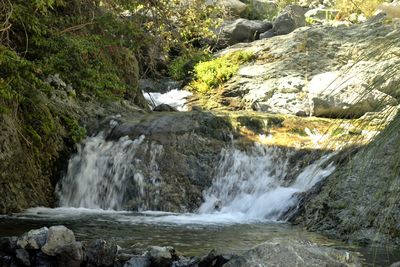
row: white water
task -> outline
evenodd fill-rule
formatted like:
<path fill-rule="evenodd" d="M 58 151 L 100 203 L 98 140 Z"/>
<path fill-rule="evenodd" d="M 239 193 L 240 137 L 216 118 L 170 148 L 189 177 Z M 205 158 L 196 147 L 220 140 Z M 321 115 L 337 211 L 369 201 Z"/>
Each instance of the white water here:
<path fill-rule="evenodd" d="M 151 106 L 155 107 L 161 104 L 167 104 L 175 108 L 180 111 L 187 111 L 187 107 L 186 106 L 187 98 L 191 96 L 193 94 L 185 90 L 172 89 L 174 90 L 169 91 L 166 93 L 157 93 L 153 92 L 151 93 L 143 92 L 145 99 L 149 102 Z"/>
<path fill-rule="evenodd" d="M 261 219 L 278 220 L 285 211 L 297 204 L 296 194 L 310 189 L 318 182 L 332 173 L 335 168 L 331 163 L 325 168 L 321 167 L 331 157 L 325 156 L 305 168 L 288 187 L 285 178 L 288 172 L 288 159 L 290 155 L 284 155 L 280 149 L 276 148 L 268 148 L 257 145 L 249 152 L 245 152 L 234 149 L 230 149 L 223 151 L 223 155 L 216 178 L 211 187 L 204 194 L 205 201 L 199 209 L 201 214 L 214 213 L 220 214 L 239 213 L 249 219 Z"/>
<path fill-rule="evenodd" d="M 77 154 L 70 159 L 67 174 L 57 186 L 57 193 L 62 207 L 81 207 L 93 209 L 110 209 L 119 210 L 124 209 L 122 205 L 127 186 L 130 183 L 137 187 L 136 197 L 141 198 L 145 198 L 146 194 L 145 186 L 150 183 L 152 187 L 157 187 L 160 177 L 156 157 L 163 152 L 162 146 L 145 142 L 145 137 L 143 136 L 135 140 L 130 140 L 126 136 L 117 141 L 106 141 L 102 133 L 97 136 L 87 138 L 83 144 L 79 146 Z M 145 162 L 137 154 L 142 154 L 150 153 L 150 160 Z M 145 203 L 142 203 L 141 208 L 146 209 Z"/>
<path fill-rule="evenodd" d="M 281 215 L 299 202 L 296 195 L 312 188 L 317 182 L 331 174 L 335 168 L 332 164 L 326 164 L 330 157 L 325 156 L 306 167 L 295 178 L 287 179 L 289 164 L 290 152 L 285 152 L 281 149 L 256 145 L 249 151 L 243 151 L 233 148 L 228 148 L 223 150 L 212 186 L 204 192 L 204 202 L 199 209 L 197 214 L 181 214 L 161 213 L 155 217 L 150 218 L 156 222 L 190 223 L 240 223 L 252 221 L 269 220 L 275 221 L 280 219 Z M 158 189 L 161 185 L 160 181 L 164 182 L 157 163 L 157 159 L 164 154 L 162 146 L 146 142 L 144 135 L 134 141 L 124 137 L 117 141 L 107 141 L 101 135 L 87 138 L 83 145 L 79 147 L 78 152 L 69 162 L 68 173 L 58 185 L 58 193 L 61 207 L 67 207 L 112 210 L 123 210 L 125 201 L 134 201 L 138 203 L 138 210 L 148 210 L 152 203 L 157 203 Z M 136 220 L 138 216 L 116 216 L 116 219 L 124 221 Z M 73 209 L 67 212 L 88 212 L 84 209 Z M 56 212 L 66 212 L 67 209 L 60 209 Z M 142 158 L 145 154 L 150 155 L 146 159 Z"/>

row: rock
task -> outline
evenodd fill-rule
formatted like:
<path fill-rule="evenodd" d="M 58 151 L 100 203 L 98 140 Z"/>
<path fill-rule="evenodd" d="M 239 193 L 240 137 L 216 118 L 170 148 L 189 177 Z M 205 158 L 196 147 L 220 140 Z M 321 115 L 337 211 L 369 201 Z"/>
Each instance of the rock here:
<path fill-rule="evenodd" d="M 84 254 L 82 246 L 83 245 L 79 242 L 74 242 L 63 245 L 57 247 L 54 252 L 57 258 L 57 260 L 58 266 L 63 267 L 79 267 L 84 260 Z"/>
<path fill-rule="evenodd" d="M 267 267 L 278 266 L 316 267 L 323 266 L 361 266 L 360 261 L 355 253 L 335 249 L 327 247 L 319 247 L 315 244 L 309 241 L 290 238 L 288 239 L 281 239 L 274 239 L 261 244 L 248 251 L 241 256 L 234 258 L 225 264 L 224 267 L 254 267 L 263 266 Z"/>
<path fill-rule="evenodd" d="M 116 244 L 108 242 L 104 240 L 101 240 L 97 239 L 97 240 L 92 241 L 87 244 L 84 245 L 84 249 L 86 253 L 87 257 L 88 264 L 91 266 L 113 266 L 115 258 L 116 258 L 118 251 L 118 247 Z"/>
<path fill-rule="evenodd" d="M 378 23 L 372 24 L 367 23 L 350 27 L 341 26 L 335 27 L 324 25 L 300 28 L 290 34 L 278 36 L 249 43 L 236 44 L 221 51 L 218 55 L 224 55 L 238 50 L 251 51 L 255 54 L 255 60 L 240 66 L 237 74 L 224 84 L 217 96 L 204 99 L 203 107 L 211 106 L 214 108 L 231 110 L 233 105 L 236 109 L 247 110 L 251 109 L 262 112 L 290 114 L 294 115 L 299 111 L 320 116 L 337 117 L 346 118 L 359 116 L 366 112 L 376 112 L 397 104 L 400 99 L 400 91 L 398 85 L 400 81 L 400 75 L 393 75 L 399 71 L 400 62 L 398 57 L 392 55 L 397 54 L 400 41 L 395 36 L 399 34 L 399 30 L 393 25 Z M 376 48 L 375 39 L 382 39 L 382 42 L 390 44 L 385 51 Z M 329 89 L 334 87 L 340 91 L 331 90 L 336 96 L 329 95 Z M 358 60 L 349 59 L 348 54 L 353 54 Z M 325 81 L 328 76 L 330 82 L 339 79 L 331 85 Z M 355 100 L 362 100 L 356 105 Z M 219 101 L 214 100 L 218 97 Z"/>
<path fill-rule="evenodd" d="M 377 9 L 378 12 L 382 12 L 386 14 L 390 18 L 400 18 L 400 2 L 395 1 L 391 3 L 383 3 L 378 6 Z"/>
<path fill-rule="evenodd" d="M 49 256 L 40 251 L 35 251 L 35 252 L 32 258 L 31 263 L 32 266 L 54 266 L 59 266 L 57 261 L 56 257 L 52 256 Z"/>
<path fill-rule="evenodd" d="M 0 252 L 3 252 L 9 254 L 14 254 L 17 247 L 17 243 L 18 237 L 12 236 L 14 237 L 1 237 L 0 240 Z"/>
<path fill-rule="evenodd" d="M 157 106 L 153 109 L 153 111 L 160 112 L 177 112 L 179 111 L 175 108 L 170 106 L 171 105 L 165 104 L 161 104 Z"/>
<path fill-rule="evenodd" d="M 209 267 L 207 266 L 216 267 L 220 267 L 222 266 L 230 260 L 235 255 L 221 253 L 214 249 L 210 251 L 209 254 L 201 259 L 200 260 L 198 264 L 199 267 Z"/>
<path fill-rule="evenodd" d="M 143 79 L 139 80 L 139 88 L 141 91 L 148 92 L 152 92 L 165 93 L 174 89 L 179 89 L 183 86 L 180 82 L 167 78 L 162 78 L 160 79 Z"/>
<path fill-rule="evenodd" d="M 43 228 L 31 230 L 20 237 L 18 238 L 17 242 L 17 246 L 18 248 L 27 249 L 33 249 L 37 250 L 41 248 L 46 242 L 48 235 L 48 231 L 50 230 L 46 227 L 43 227 Z"/>
<path fill-rule="evenodd" d="M 299 117 L 304 117 L 308 116 L 306 112 L 304 111 L 298 111 L 298 113 L 297 111 L 295 115 Z"/>
<path fill-rule="evenodd" d="M 376 111 L 382 109 L 388 105 L 396 105 L 397 101 L 392 97 L 375 89 L 371 90 L 363 82 L 364 80 L 361 75 L 357 75 L 356 73 L 342 74 L 339 72 L 328 72 L 314 76 L 309 85 L 309 94 L 311 106 L 311 113 L 315 116 L 339 118 L 358 118 L 368 112 Z"/>
<path fill-rule="evenodd" d="M 274 36 L 275 36 L 275 34 L 274 30 L 270 29 L 272 30 L 269 30 L 260 34 L 259 38 L 261 39 L 265 39 L 270 38 Z"/>
<path fill-rule="evenodd" d="M 275 20 L 273 26 L 273 30 L 276 35 L 284 35 L 289 33 L 300 27 L 306 26 L 306 22 L 304 14 L 306 12 L 304 8 L 296 5 L 288 5 L 284 10 Z"/>
<path fill-rule="evenodd" d="M 388 267 L 400 267 L 400 262 L 396 262 L 392 264 Z"/>
<path fill-rule="evenodd" d="M 56 248 L 61 247 L 75 242 L 75 237 L 73 232 L 64 226 L 60 225 L 62 226 L 53 226 L 49 228 L 46 243 L 41 249 L 43 253 L 44 253 L 51 256 L 55 256 L 56 254 Z"/>
<path fill-rule="evenodd" d="M 161 267 L 170 267 L 173 261 L 175 261 L 179 260 L 179 257 L 177 256 L 175 251 L 173 247 L 166 247 L 153 246 L 149 247 L 145 255 L 150 258 L 151 262 L 156 266 Z"/>
<path fill-rule="evenodd" d="M 222 47 L 238 43 L 245 42 L 250 42 L 259 39 L 260 34 L 269 30 L 272 28 L 272 23 L 265 21 L 249 20 L 241 18 L 231 22 L 226 22 L 224 26 L 222 26 L 221 40 L 218 44 Z"/>
<path fill-rule="evenodd" d="M 15 255 L 17 262 L 23 266 L 31 266 L 30 260 L 30 256 L 27 250 L 23 249 L 17 249 Z"/>
<path fill-rule="evenodd" d="M 65 82 L 61 79 L 59 74 L 54 74 L 56 75 L 50 75 L 46 78 L 46 82 L 53 86 L 57 87 L 58 88 L 65 88 L 67 86 Z"/>
<path fill-rule="evenodd" d="M 193 257 L 189 259 L 182 259 L 173 262 L 171 267 L 199 267 L 199 265 L 200 259 L 196 257 Z"/>
<path fill-rule="evenodd" d="M 250 0 L 249 3 L 251 13 L 251 17 L 255 19 L 271 19 L 278 14 L 278 6 L 276 1 L 266 0 Z"/>
<path fill-rule="evenodd" d="M 315 8 L 307 11 L 304 15 L 306 19 L 313 22 L 317 22 L 330 21 L 334 19 L 339 12 L 339 11 L 334 9 L 330 9 L 319 7 L 320 8 Z"/>
<path fill-rule="evenodd" d="M 132 258 L 123 265 L 123 267 L 148 267 L 152 266 L 150 258 L 145 256 L 136 256 Z"/>
<path fill-rule="evenodd" d="M 239 16 L 243 14 L 246 10 L 247 9 L 247 5 L 238 0 L 207 0 L 206 3 L 210 5 L 218 5 L 222 7 L 232 15 L 235 16 Z"/>

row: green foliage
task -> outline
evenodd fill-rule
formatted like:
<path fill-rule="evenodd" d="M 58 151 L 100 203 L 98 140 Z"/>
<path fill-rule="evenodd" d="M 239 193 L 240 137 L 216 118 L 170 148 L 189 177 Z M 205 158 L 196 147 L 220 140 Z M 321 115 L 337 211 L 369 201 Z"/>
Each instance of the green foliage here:
<path fill-rule="evenodd" d="M 195 90 L 201 93 L 206 93 L 213 89 L 217 88 L 236 74 L 239 69 L 239 65 L 254 59 L 254 53 L 247 51 L 237 51 L 214 59 L 210 61 L 202 62 L 198 63 L 194 68 L 195 76 L 195 80 L 191 83 L 191 87 Z"/>
<path fill-rule="evenodd" d="M 61 117 L 67 127 L 69 132 L 68 136 L 72 139 L 73 143 L 77 143 L 84 139 L 86 135 L 86 129 L 80 126 L 77 120 L 70 116 L 66 115 L 65 115 Z"/>
<path fill-rule="evenodd" d="M 178 80 L 182 80 L 189 76 L 190 74 L 193 70 L 194 66 L 200 62 L 202 62 L 210 59 L 211 57 L 211 53 L 207 51 L 201 50 L 191 50 L 185 53 L 185 54 L 178 57 L 171 62 L 169 66 L 169 74 L 173 79 Z"/>

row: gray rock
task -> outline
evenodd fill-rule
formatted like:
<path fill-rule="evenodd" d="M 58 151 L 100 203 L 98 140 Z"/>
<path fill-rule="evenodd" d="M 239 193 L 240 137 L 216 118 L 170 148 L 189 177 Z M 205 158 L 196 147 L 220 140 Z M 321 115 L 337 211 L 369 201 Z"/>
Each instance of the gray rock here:
<path fill-rule="evenodd" d="M 246 10 L 247 9 L 247 5 L 238 0 L 206 0 L 206 3 L 210 5 L 217 5 L 223 8 L 227 11 L 232 15 L 235 16 L 239 16 L 243 14 Z"/>
<path fill-rule="evenodd" d="M 276 1 L 266 0 L 250 0 L 249 3 L 251 13 L 251 17 L 257 19 L 271 19 L 278 14 L 278 6 Z"/>
<path fill-rule="evenodd" d="M 141 91 L 148 92 L 154 92 L 165 93 L 171 90 L 175 89 L 179 89 L 183 86 L 180 82 L 167 78 L 163 78 L 159 79 L 143 79 L 139 80 L 139 88 Z"/>
<path fill-rule="evenodd" d="M 136 256 L 132 258 L 123 265 L 123 267 L 149 267 L 151 266 L 151 262 L 150 258 L 149 258 L 145 256 Z"/>
<path fill-rule="evenodd" d="M 275 36 L 275 34 L 274 30 L 270 29 L 272 30 L 269 30 L 260 34 L 259 39 L 265 39 L 270 38 Z"/>
<path fill-rule="evenodd" d="M 31 230 L 20 237 L 18 238 L 17 243 L 18 248 L 27 249 L 40 249 L 46 242 L 48 235 L 48 231 L 50 230 L 46 227 L 43 227 L 43 228 Z"/>
<path fill-rule="evenodd" d="M 40 251 L 35 251 L 35 254 L 31 263 L 32 266 L 47 267 L 47 266 L 51 267 L 54 266 L 58 266 L 57 260 L 56 257 L 47 255 Z"/>
<path fill-rule="evenodd" d="M 161 104 L 157 106 L 153 109 L 153 111 L 160 112 L 177 112 L 179 111 L 175 108 L 167 104 Z"/>
<path fill-rule="evenodd" d="M 199 267 L 203 267 L 208 266 L 217 267 L 226 266 L 223 264 L 225 264 L 231 260 L 232 258 L 237 257 L 236 255 L 228 254 L 221 253 L 214 249 L 210 251 L 209 254 L 201 259 L 200 260 L 198 264 Z"/>
<path fill-rule="evenodd" d="M 284 35 L 289 33 L 300 27 L 306 26 L 306 22 L 304 14 L 305 14 L 306 10 L 302 7 L 295 5 L 288 5 L 284 10 L 275 20 L 273 26 L 273 30 L 276 35 Z"/>
<path fill-rule="evenodd" d="M 194 257 L 193 258 L 187 259 L 180 259 L 179 261 L 175 261 L 173 262 L 171 267 L 197 267 L 201 266 L 200 263 L 200 258 Z"/>
<path fill-rule="evenodd" d="M 51 256 L 55 256 L 56 254 L 56 248 L 61 247 L 75 242 L 75 237 L 73 232 L 64 226 L 60 225 L 62 226 L 53 226 L 49 228 L 48 232 L 48 236 L 46 242 L 46 244 L 41 248 L 42 252 L 46 254 Z"/>
<path fill-rule="evenodd" d="M 102 240 L 98 240 L 100 239 L 89 242 L 88 244 L 84 244 L 84 249 L 86 253 L 89 266 L 113 266 L 115 258 L 116 258 L 118 251 L 118 247 L 116 244 Z"/>
<path fill-rule="evenodd" d="M 250 42 L 259 39 L 260 34 L 269 30 L 272 28 L 272 24 L 269 22 L 263 21 L 249 20 L 241 18 L 236 20 L 232 22 L 227 22 L 222 28 L 222 32 L 221 37 L 220 46 L 232 45 L 237 43 L 246 42 Z"/>
<path fill-rule="evenodd" d="M 57 247 L 54 252 L 57 258 L 57 260 L 58 266 L 63 267 L 79 267 L 84 260 L 84 254 L 82 246 L 83 245 L 79 242 L 74 242 L 63 245 Z"/>
<path fill-rule="evenodd" d="M 396 262 L 392 264 L 388 267 L 400 267 L 400 262 Z"/>
<path fill-rule="evenodd" d="M 9 254 L 14 254 L 17 247 L 17 243 L 18 237 L 12 236 L 14 237 L 1 237 L 0 240 L 0 252 L 3 252 Z"/>
<path fill-rule="evenodd" d="M 261 244 L 244 253 L 242 256 L 234 258 L 224 265 L 224 267 L 256 267 L 263 266 L 267 267 L 271 266 L 289 266 L 306 267 L 335 266 L 339 267 L 346 266 L 362 266 L 356 254 L 349 252 L 326 247 L 319 247 L 315 244 L 309 241 L 288 238 L 290 239 L 274 239 Z"/>
<path fill-rule="evenodd" d="M 17 262 L 23 266 L 31 266 L 30 257 L 30 256 L 27 250 L 23 249 L 17 249 L 15 255 Z"/>
<path fill-rule="evenodd" d="M 58 88 L 65 88 L 67 86 L 65 82 L 61 79 L 59 74 L 53 74 L 55 75 L 50 75 L 46 78 L 46 82 L 53 86 L 57 87 Z"/>
<path fill-rule="evenodd" d="M 171 266 L 173 261 L 179 260 L 179 259 L 173 247 L 168 247 L 150 246 L 147 251 L 145 255 L 145 256 L 149 257 L 153 265 L 161 267 L 169 267 Z"/>
<path fill-rule="evenodd" d="M 339 11 L 338 10 L 325 8 L 319 7 L 320 8 L 316 8 L 309 10 L 304 14 L 305 18 L 306 18 L 315 22 L 329 21 L 335 19 L 335 18 Z"/>

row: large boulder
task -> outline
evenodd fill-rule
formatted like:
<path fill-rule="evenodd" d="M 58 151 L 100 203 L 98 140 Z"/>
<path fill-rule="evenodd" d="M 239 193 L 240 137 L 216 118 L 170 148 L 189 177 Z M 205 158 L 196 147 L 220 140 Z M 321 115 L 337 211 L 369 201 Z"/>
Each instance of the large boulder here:
<path fill-rule="evenodd" d="M 300 27 L 302 27 L 306 25 L 305 15 L 306 11 L 306 9 L 300 6 L 294 5 L 288 5 L 284 10 L 274 21 L 273 30 L 276 35 L 282 35 L 287 34 L 291 32 Z"/>
<path fill-rule="evenodd" d="M 45 245 L 41 248 L 42 252 L 50 256 L 55 256 L 56 254 L 56 249 L 63 246 L 68 245 L 75 242 L 75 237 L 73 232 L 69 229 L 64 226 L 60 225 L 61 226 L 53 226 L 49 228 L 48 233 L 47 239 Z"/>
<path fill-rule="evenodd" d="M 250 51 L 255 54 L 255 60 L 241 65 L 236 75 L 226 82 L 216 96 L 207 98 L 205 106 L 210 106 L 232 110 L 243 109 L 251 109 L 262 112 L 290 114 L 302 114 L 340 118 L 359 117 L 368 112 L 376 112 L 396 104 L 400 97 L 400 91 L 398 85 L 400 81 L 399 70 L 400 58 L 394 55 L 399 54 L 400 39 L 397 37 L 400 31 L 394 24 L 367 23 L 350 27 L 344 26 L 335 27 L 324 25 L 309 27 L 303 27 L 289 34 L 247 43 L 242 43 L 234 45 L 221 51 L 218 55 L 225 55 L 239 50 Z M 380 46 L 376 44 L 376 39 L 380 39 Z"/>
<path fill-rule="evenodd" d="M 278 266 L 317 267 L 324 266 L 340 267 L 349 266 L 362 266 L 356 254 L 327 247 L 320 247 L 310 241 L 290 238 L 288 239 L 274 239 L 261 244 L 244 253 L 242 256 L 234 258 L 223 266 L 226 267 L 254 267 L 263 266 L 267 267 Z"/>
<path fill-rule="evenodd" d="M 222 30 L 221 39 L 219 43 L 220 46 L 225 46 L 232 45 L 237 43 L 246 42 L 250 42 L 259 39 L 260 34 L 269 30 L 272 28 L 272 24 L 266 21 L 250 20 L 245 19 L 241 18 L 231 22 L 227 22 L 222 26 Z"/>
<path fill-rule="evenodd" d="M 153 266 L 164 267 L 169 267 L 172 265 L 173 261 L 175 261 L 179 260 L 179 258 L 176 253 L 173 247 L 166 247 L 153 246 L 149 247 L 145 255 L 145 256 L 149 258 Z"/>

